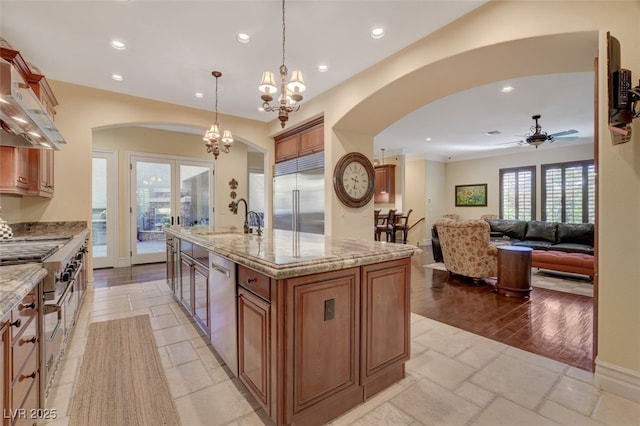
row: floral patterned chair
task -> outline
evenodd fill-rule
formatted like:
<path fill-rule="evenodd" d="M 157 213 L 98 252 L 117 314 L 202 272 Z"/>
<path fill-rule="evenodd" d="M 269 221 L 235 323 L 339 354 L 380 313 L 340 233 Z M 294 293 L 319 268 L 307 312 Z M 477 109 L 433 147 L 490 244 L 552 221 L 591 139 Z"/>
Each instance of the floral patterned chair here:
<path fill-rule="evenodd" d="M 446 268 L 451 273 L 473 278 L 474 282 L 478 283 L 482 277 L 497 277 L 497 246 L 489 242 L 490 230 L 489 224 L 485 221 L 476 219 L 459 221 L 443 218 L 435 222 Z"/>

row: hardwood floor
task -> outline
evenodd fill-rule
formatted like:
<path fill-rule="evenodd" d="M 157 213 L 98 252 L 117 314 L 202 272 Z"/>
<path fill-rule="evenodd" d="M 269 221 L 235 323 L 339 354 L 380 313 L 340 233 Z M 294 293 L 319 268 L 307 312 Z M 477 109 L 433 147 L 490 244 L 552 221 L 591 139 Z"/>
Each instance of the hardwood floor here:
<path fill-rule="evenodd" d="M 539 288 L 534 288 L 529 299 L 520 299 L 499 295 L 491 284 L 477 285 L 461 277 L 451 276 L 448 272 L 423 267 L 433 261 L 430 248 L 426 247 L 423 254 L 412 257 L 412 295 L 411 306 L 412 312 L 503 343 L 562 362 L 587 371 L 593 371 L 593 298 Z M 121 268 L 94 270 L 94 288 L 106 287 L 139 282 L 166 280 L 165 263 L 157 263 Z"/>

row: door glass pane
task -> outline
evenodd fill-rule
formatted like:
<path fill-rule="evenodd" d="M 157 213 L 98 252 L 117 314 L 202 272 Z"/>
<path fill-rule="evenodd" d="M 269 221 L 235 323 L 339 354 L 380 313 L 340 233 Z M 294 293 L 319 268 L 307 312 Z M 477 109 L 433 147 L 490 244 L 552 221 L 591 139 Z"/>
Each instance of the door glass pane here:
<path fill-rule="evenodd" d="M 103 258 L 107 256 L 107 185 L 107 160 L 104 158 L 92 158 L 92 185 L 93 189 L 92 196 L 92 248 L 93 258 Z"/>
<path fill-rule="evenodd" d="M 193 226 L 197 225 L 208 226 L 210 222 L 210 202 L 209 197 L 210 169 L 207 167 L 184 165 L 180 165 L 180 186 L 181 190 L 180 199 L 180 226 Z"/>
<path fill-rule="evenodd" d="M 167 164 L 139 161 L 135 163 L 136 169 L 136 230 L 137 234 L 136 241 L 136 254 L 165 253 L 165 235 L 162 229 L 171 226 L 171 166 Z"/>

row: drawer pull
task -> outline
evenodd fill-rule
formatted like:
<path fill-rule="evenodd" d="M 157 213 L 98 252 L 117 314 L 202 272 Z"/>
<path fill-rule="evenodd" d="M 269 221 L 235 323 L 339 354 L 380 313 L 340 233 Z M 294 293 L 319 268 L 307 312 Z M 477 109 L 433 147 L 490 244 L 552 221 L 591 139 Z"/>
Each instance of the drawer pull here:
<path fill-rule="evenodd" d="M 36 305 L 35 302 L 33 302 L 29 304 L 20 304 L 18 308 L 19 311 L 21 311 L 25 309 L 35 309 Z"/>
<path fill-rule="evenodd" d="M 27 375 L 22 374 L 19 378 L 19 381 L 21 381 L 25 380 L 29 378 L 35 379 L 37 374 L 37 371 L 33 371 L 31 374 Z"/>
<path fill-rule="evenodd" d="M 247 284 L 251 284 L 257 282 L 257 278 L 253 277 L 249 277 L 247 280 Z"/>
<path fill-rule="evenodd" d="M 31 337 L 33 338 L 27 339 L 20 339 L 19 344 L 19 346 L 23 346 L 22 345 L 27 343 L 31 343 L 35 344 L 37 341 L 37 340 L 36 336 Z"/>
<path fill-rule="evenodd" d="M 21 325 L 21 320 L 19 317 L 18 319 L 11 323 L 11 325 L 17 328 L 19 328 Z"/>

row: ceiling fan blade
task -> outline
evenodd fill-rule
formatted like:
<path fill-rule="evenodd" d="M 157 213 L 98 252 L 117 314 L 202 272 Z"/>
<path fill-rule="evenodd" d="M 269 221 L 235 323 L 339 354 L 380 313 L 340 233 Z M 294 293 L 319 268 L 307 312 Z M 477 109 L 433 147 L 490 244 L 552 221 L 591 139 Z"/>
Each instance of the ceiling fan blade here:
<path fill-rule="evenodd" d="M 526 143 L 522 140 L 517 140 L 519 141 L 514 141 L 499 143 L 493 144 L 497 146 L 500 145 L 513 145 L 517 144 L 519 145 L 523 143 Z"/>
<path fill-rule="evenodd" d="M 554 136 L 553 141 L 573 141 L 579 139 L 579 137 L 575 136 L 571 136 L 567 137 L 555 137 Z"/>
<path fill-rule="evenodd" d="M 573 134 L 580 133 L 576 130 L 573 129 L 569 130 L 568 130 L 551 134 L 548 136 L 555 138 L 559 136 L 571 135 Z"/>

